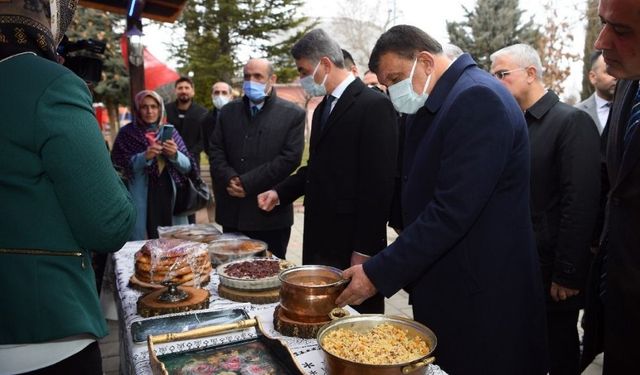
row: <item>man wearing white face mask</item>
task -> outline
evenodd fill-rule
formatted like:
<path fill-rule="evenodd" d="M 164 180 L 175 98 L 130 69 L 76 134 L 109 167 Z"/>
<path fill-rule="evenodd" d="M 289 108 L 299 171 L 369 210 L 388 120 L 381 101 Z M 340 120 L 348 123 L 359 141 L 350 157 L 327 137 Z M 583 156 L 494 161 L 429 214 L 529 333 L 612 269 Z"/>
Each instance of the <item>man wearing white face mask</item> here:
<path fill-rule="evenodd" d="M 208 157 L 211 157 L 211 152 L 213 131 L 215 128 L 219 118 L 221 109 L 233 99 L 232 88 L 228 83 L 220 81 L 213 84 L 212 87 L 211 95 L 213 107 L 207 114 L 202 122 L 202 130 L 204 145 L 204 150 Z M 210 175 L 212 179 L 212 185 L 213 183 L 213 169 L 210 164 Z"/>
<path fill-rule="evenodd" d="M 380 83 L 388 86 L 391 99 L 397 110 L 408 114 L 404 147 L 402 203 L 404 229 L 396 241 L 363 264 L 352 267 L 342 274 L 352 281 L 335 302 L 340 305 L 356 304 L 378 291 L 389 298 L 402 288 L 409 290 L 414 319 L 432 328 L 438 337 L 437 361 L 448 373 L 461 375 L 485 373 L 495 375 L 546 374 L 547 366 L 544 301 L 529 212 L 529 146 L 525 119 L 512 95 L 486 72 L 478 68 L 470 56 L 464 53 L 453 62 L 442 51 L 441 45 L 421 30 L 412 26 L 401 25 L 391 28 L 379 38 L 370 57 L 369 68 L 377 74 Z"/>
<path fill-rule="evenodd" d="M 221 109 L 217 124 L 213 132 L 210 151 L 210 162 L 216 199 L 216 221 L 223 226 L 224 232 L 241 232 L 250 237 L 266 241 L 271 252 L 278 257 L 284 259 L 293 221 L 293 209 L 291 204 L 280 205 L 272 213 L 268 214 L 258 208 L 256 197 L 258 193 L 271 188 L 291 174 L 300 164 L 304 143 L 304 129 L 305 113 L 300 107 L 277 96 L 274 87 L 277 78 L 269 61 L 265 59 L 250 59 L 243 68 L 244 78 L 244 96 L 227 104 Z"/>
<path fill-rule="evenodd" d="M 387 97 L 369 88 L 346 68 L 341 47 L 320 28 L 308 33 L 295 44 L 292 51 L 301 79 L 300 83 L 310 96 L 326 96 L 314 113 L 310 141 L 310 155 L 308 165 L 299 169 L 295 174 L 271 190 L 259 195 L 259 206 L 268 211 L 274 208 L 278 200 L 281 204 L 291 202 L 304 194 L 305 214 L 303 248 L 303 263 L 327 265 L 343 269 L 362 262 L 386 246 L 386 226 L 389 216 L 395 176 L 397 141 L 396 115 Z M 384 309 L 384 298 L 378 294 L 357 308 L 362 313 L 382 313 Z"/>

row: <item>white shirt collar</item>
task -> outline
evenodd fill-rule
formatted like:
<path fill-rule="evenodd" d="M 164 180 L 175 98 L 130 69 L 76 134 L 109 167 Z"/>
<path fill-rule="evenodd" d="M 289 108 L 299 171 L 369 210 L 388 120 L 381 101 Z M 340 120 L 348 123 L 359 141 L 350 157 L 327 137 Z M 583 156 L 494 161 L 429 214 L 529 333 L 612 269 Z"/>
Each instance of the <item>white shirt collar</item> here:
<path fill-rule="evenodd" d="M 596 108 L 599 109 L 601 108 L 608 103 L 610 103 L 610 102 L 602 98 L 596 93 L 595 96 Z"/>
<path fill-rule="evenodd" d="M 350 84 L 355 80 L 355 77 L 350 72 L 345 79 L 332 91 L 331 95 L 333 96 L 337 99 L 339 99 L 349 85 Z M 335 99 L 334 103 L 338 101 L 336 100 Z"/>

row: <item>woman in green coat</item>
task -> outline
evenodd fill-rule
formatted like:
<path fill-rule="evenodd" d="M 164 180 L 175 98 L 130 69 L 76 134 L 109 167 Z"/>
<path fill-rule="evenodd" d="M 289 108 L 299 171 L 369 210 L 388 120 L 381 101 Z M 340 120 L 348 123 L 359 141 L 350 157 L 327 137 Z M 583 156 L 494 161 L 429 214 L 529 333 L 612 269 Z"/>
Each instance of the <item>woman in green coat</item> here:
<path fill-rule="evenodd" d="M 26 373 L 37 370 L 39 374 L 60 373 L 102 374 L 101 357 L 96 340 L 108 332 L 99 304 L 89 252 L 113 252 L 118 250 L 130 236 L 135 220 L 135 210 L 128 193 L 113 168 L 93 113 L 91 96 L 84 82 L 56 61 L 55 48 L 72 18 L 76 0 L 40 1 L 0 2 L 0 162 L 0 284 L 4 286 L 0 298 L 0 373 Z"/>

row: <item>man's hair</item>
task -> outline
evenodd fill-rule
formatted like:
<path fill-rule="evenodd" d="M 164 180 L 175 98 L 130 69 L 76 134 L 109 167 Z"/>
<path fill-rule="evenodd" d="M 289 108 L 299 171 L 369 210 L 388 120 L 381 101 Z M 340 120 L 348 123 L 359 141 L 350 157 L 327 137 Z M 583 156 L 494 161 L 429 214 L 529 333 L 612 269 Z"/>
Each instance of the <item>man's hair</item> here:
<path fill-rule="evenodd" d="M 182 76 L 176 80 L 174 87 L 177 87 L 180 83 L 184 82 L 188 82 L 191 87 L 195 87 L 194 86 L 192 79 L 186 76 Z"/>
<path fill-rule="evenodd" d="M 229 83 L 222 81 L 216 81 L 211 87 L 212 90 L 216 84 L 223 84 L 227 86 L 227 91 L 228 89 L 230 95 L 232 92 L 232 87 Z"/>
<path fill-rule="evenodd" d="M 352 67 L 356 65 L 354 60 L 352 56 L 347 50 L 343 49 L 342 48 L 342 52 L 344 61 L 345 68 L 350 70 Z"/>
<path fill-rule="evenodd" d="M 413 59 L 418 52 L 425 51 L 436 54 L 442 53 L 442 48 L 441 44 L 419 28 L 407 25 L 399 25 L 393 27 L 381 35 L 377 41 L 372 51 L 369 61 L 369 69 L 374 72 L 378 73 L 380 58 L 387 53 L 393 53 L 408 59 Z"/>
<path fill-rule="evenodd" d="M 313 62 L 317 62 L 323 57 L 327 57 L 333 64 L 339 68 L 344 69 L 344 60 L 342 50 L 337 42 L 332 39 L 323 29 L 314 29 L 306 34 L 299 40 L 295 44 L 290 51 L 295 60 L 305 58 Z"/>
<path fill-rule="evenodd" d="M 534 48 L 527 44 L 520 43 L 505 47 L 497 51 L 490 55 L 490 59 L 492 63 L 499 57 L 504 56 L 508 56 L 521 68 L 525 68 L 532 65 L 536 70 L 536 75 L 539 80 L 542 80 L 543 70 L 539 53 Z"/>
<path fill-rule="evenodd" d="M 592 52 L 590 56 L 590 70 L 593 70 L 594 66 L 599 58 L 602 54 L 602 52 L 601 50 L 597 50 L 593 52 Z"/>

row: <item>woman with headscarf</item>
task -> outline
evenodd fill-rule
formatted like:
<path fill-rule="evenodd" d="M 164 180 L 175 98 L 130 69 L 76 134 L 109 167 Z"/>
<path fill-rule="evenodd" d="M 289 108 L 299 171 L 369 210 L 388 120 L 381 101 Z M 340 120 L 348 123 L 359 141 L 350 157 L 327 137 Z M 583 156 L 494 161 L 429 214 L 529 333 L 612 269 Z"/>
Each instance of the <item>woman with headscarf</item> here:
<path fill-rule="evenodd" d="M 174 130 L 170 139 L 162 143 L 159 137 L 161 133 L 164 105 L 161 97 L 155 91 L 143 90 L 135 96 L 133 122 L 123 127 L 118 134 L 114 143 L 112 153 L 113 163 L 124 179 L 133 198 L 137 212 L 137 220 L 131 240 L 158 238 L 157 226 L 188 224 L 187 216 L 175 216 L 173 210 L 177 186 L 184 186 L 188 173 L 197 173 L 196 165 L 178 132 Z"/>
<path fill-rule="evenodd" d="M 106 253 L 119 250 L 129 237 L 135 221 L 135 209 L 128 193 L 112 166 L 93 112 L 91 96 L 84 82 L 69 70 L 56 62 L 55 49 L 74 14 L 75 0 L 17 0 L 0 2 L 0 131 L 0 285 L 4 286 L 0 299 L 0 373 L 75 374 L 102 374 L 100 351 L 96 340 L 107 335 L 107 327 L 99 304 L 91 262 L 90 251 Z"/>

